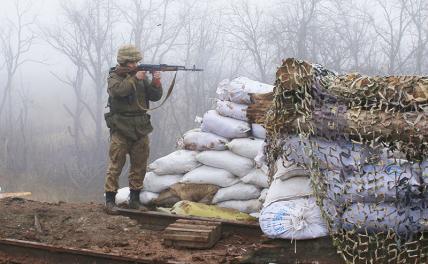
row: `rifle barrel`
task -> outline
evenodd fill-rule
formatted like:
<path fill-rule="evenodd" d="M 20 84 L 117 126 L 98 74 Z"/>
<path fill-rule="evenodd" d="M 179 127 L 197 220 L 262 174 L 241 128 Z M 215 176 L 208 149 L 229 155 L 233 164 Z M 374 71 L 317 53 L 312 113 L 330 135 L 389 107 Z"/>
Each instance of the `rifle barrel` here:
<path fill-rule="evenodd" d="M 137 66 L 138 70 L 151 71 L 203 71 L 203 69 L 199 69 L 195 67 L 195 65 L 191 68 L 187 68 L 184 66 L 175 65 L 159 64 L 140 64 Z"/>

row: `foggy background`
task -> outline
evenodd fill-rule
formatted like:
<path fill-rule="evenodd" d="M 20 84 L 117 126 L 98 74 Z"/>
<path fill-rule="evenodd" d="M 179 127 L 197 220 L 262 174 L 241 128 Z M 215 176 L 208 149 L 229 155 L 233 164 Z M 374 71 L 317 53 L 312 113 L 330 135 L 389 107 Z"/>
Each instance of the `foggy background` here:
<path fill-rule="evenodd" d="M 140 47 L 144 54 L 143 63 L 162 63 L 200 67 L 205 71 L 200 73 L 179 72 L 173 94 L 165 105 L 151 113 L 155 129 L 151 136 L 151 161 L 172 152 L 183 133 L 197 126 L 194 119 L 213 107 L 216 87 L 221 80 L 241 76 L 272 84 L 275 79 L 276 69 L 286 57 L 295 57 L 319 63 L 339 72 L 357 71 L 372 75 L 388 75 L 399 74 L 426 75 L 428 71 L 428 0 L 266 0 L 262 1 L 238 0 L 87 0 L 42 0 L 34 1 L 2 1 L 0 16 L 0 183 L 3 192 L 32 191 L 35 199 L 54 201 L 101 201 L 103 197 L 104 175 L 106 170 L 109 134 L 103 118 L 107 99 L 106 78 L 109 67 L 115 66 L 117 49 L 121 44 L 132 43 Z M 164 90 L 168 87 L 174 73 L 162 73 Z M 127 175 L 121 175 L 121 186 L 127 186 Z"/>

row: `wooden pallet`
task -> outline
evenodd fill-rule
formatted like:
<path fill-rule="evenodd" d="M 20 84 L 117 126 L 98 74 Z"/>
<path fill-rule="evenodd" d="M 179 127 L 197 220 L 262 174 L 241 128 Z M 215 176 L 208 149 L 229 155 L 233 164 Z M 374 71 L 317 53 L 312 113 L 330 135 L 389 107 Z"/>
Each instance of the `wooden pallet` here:
<path fill-rule="evenodd" d="M 178 219 L 175 223 L 171 224 L 164 230 L 163 235 L 163 241 L 166 246 L 170 246 L 182 248 L 186 248 L 207 249 L 213 247 L 220 238 L 221 236 L 221 222 L 215 222 L 194 220 Z"/>
<path fill-rule="evenodd" d="M 31 192 L 16 192 L 14 193 L 0 193 L 0 199 L 14 197 L 21 197 L 33 195 L 32 194 Z"/>

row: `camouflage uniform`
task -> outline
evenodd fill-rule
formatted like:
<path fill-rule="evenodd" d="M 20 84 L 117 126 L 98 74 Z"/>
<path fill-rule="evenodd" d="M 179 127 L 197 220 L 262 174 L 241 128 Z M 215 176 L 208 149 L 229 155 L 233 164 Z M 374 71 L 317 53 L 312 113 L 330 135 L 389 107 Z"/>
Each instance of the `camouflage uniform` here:
<path fill-rule="evenodd" d="M 159 80 L 154 80 L 150 83 L 147 79 L 139 80 L 133 75 L 120 76 L 112 69 L 108 78 L 108 88 L 110 112 L 105 114 L 106 124 L 110 128 L 111 136 L 111 141 L 109 153 L 109 163 L 106 175 L 105 188 L 105 192 L 116 192 L 118 188 L 118 180 L 126 160 L 126 154 L 129 154 L 131 167 L 129 173 L 129 186 L 131 190 L 141 190 L 143 186 L 143 181 L 146 171 L 147 161 L 149 154 L 149 143 L 148 134 L 152 132 L 153 128 L 150 121 L 150 115 L 140 107 L 149 108 L 149 101 L 157 101 L 161 99 L 162 95 L 162 88 Z M 129 61 L 137 61 L 141 60 L 141 54 L 130 44 L 119 49 L 118 60 L 119 64 L 124 64 Z"/>

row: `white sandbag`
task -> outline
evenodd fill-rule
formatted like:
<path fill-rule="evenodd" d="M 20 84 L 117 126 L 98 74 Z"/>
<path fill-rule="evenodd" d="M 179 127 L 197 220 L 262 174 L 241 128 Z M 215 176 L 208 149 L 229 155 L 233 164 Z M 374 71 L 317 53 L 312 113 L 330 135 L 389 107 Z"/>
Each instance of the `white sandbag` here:
<path fill-rule="evenodd" d="M 267 206 L 273 202 L 281 200 L 288 200 L 296 198 L 301 198 L 312 194 L 312 189 L 310 185 L 310 179 L 307 177 L 294 177 L 283 181 L 283 180 L 279 179 L 275 179 L 269 188 L 268 193 L 265 200 L 264 206 Z"/>
<path fill-rule="evenodd" d="M 141 191 L 140 193 L 139 200 L 140 198 L 140 203 L 145 205 L 152 204 L 152 203 L 159 195 L 159 193 L 155 193 L 147 191 Z"/>
<path fill-rule="evenodd" d="M 259 219 L 260 226 L 264 234 L 271 238 L 278 238 L 295 240 L 312 239 L 327 236 L 328 232 L 327 226 L 322 217 L 320 208 L 318 207 L 314 198 L 310 197 L 286 201 L 277 201 L 262 209 Z"/>
<path fill-rule="evenodd" d="M 247 116 L 247 110 L 248 106 L 243 104 L 237 104 L 229 101 L 225 101 L 219 100 L 218 99 L 216 109 L 219 114 L 223 116 L 232 118 L 244 121 L 248 121 Z"/>
<path fill-rule="evenodd" d="M 199 153 L 195 151 L 185 150 L 178 150 L 173 152 L 168 155 L 158 159 L 149 165 L 149 169 L 155 173 L 160 176 L 163 175 L 169 175 L 184 174 L 201 165 L 198 161 L 197 163 L 195 156 Z"/>
<path fill-rule="evenodd" d="M 262 188 L 266 188 L 269 187 L 269 181 L 268 176 L 262 169 L 254 168 L 248 174 L 242 178 L 241 177 L 241 181 L 245 183 L 254 185 L 258 186 Z"/>
<path fill-rule="evenodd" d="M 264 203 L 265 200 L 268 192 L 268 188 L 264 188 L 261 192 L 260 196 L 258 197 L 260 198 L 258 198 L 261 203 Z"/>
<path fill-rule="evenodd" d="M 227 187 L 235 184 L 239 182 L 239 179 L 229 172 L 223 169 L 216 168 L 208 166 L 201 166 L 191 171 L 184 175 L 180 182 L 186 183 L 207 184 L 213 184 L 222 187 Z"/>
<path fill-rule="evenodd" d="M 251 126 L 251 131 L 253 136 L 257 138 L 264 139 L 266 138 L 266 131 L 264 127 L 262 125 L 253 123 Z"/>
<path fill-rule="evenodd" d="M 115 197 L 115 201 L 116 205 L 119 205 L 124 203 L 127 204 L 129 203 L 130 189 L 129 187 L 123 187 L 125 188 L 120 188 L 117 192 L 116 196 Z"/>
<path fill-rule="evenodd" d="M 225 138 L 221 136 L 216 135 L 212 133 L 199 131 L 195 130 L 192 130 L 185 133 L 183 137 L 183 143 L 185 149 L 198 151 L 213 150 L 225 150 L 227 149 L 226 145 L 229 141 Z"/>
<path fill-rule="evenodd" d="M 249 134 L 251 129 L 248 123 L 243 121 L 227 117 L 224 117 L 218 114 L 216 110 L 211 110 L 204 114 L 203 122 L 200 129 L 204 132 L 210 132 L 223 137 L 230 138 L 240 138 L 247 137 Z"/>
<path fill-rule="evenodd" d="M 260 213 L 258 212 L 253 212 L 255 213 L 250 213 L 250 217 L 251 216 L 258 219 L 260 215 Z"/>
<path fill-rule="evenodd" d="M 285 180 L 293 177 L 304 176 L 310 176 L 310 173 L 300 165 L 294 162 L 292 162 L 279 158 L 275 163 L 276 171 L 273 177 L 275 179 L 279 178 L 277 179 Z"/>
<path fill-rule="evenodd" d="M 418 195 L 420 191 L 420 187 L 419 176 L 412 171 L 410 164 L 396 165 L 393 163 L 384 166 L 374 165 L 366 165 L 362 167 L 360 171 L 355 171 L 348 174 L 338 171 L 328 171 L 324 172 L 326 179 L 328 197 L 339 203 L 349 203 L 362 202 L 371 203 L 383 201 L 391 202 L 400 200 L 412 195 Z"/>
<path fill-rule="evenodd" d="M 305 139 L 302 139 L 298 136 L 287 136 L 282 142 L 284 155 L 286 158 L 286 160 L 292 163 L 296 163 L 302 165 L 306 164 L 307 165 L 311 164 L 310 163 L 310 159 L 308 155 L 310 151 L 311 151 L 309 142 Z"/>
<path fill-rule="evenodd" d="M 410 229 L 414 233 L 427 230 L 427 226 L 425 223 L 426 217 L 426 208 L 417 206 L 403 207 L 396 208 L 395 203 L 356 203 L 346 209 L 341 220 L 343 228 L 348 230 L 355 229 L 361 232 L 376 232 L 387 231 L 388 229 L 392 229 L 401 233 L 407 233 Z"/>
<path fill-rule="evenodd" d="M 358 168 L 366 163 L 368 158 L 373 156 L 368 147 L 364 146 L 360 144 L 346 143 L 332 142 L 321 139 L 312 139 L 310 140 L 313 156 L 321 168 L 332 170 L 339 170 L 345 167 L 354 169 Z"/>
<path fill-rule="evenodd" d="M 268 93 L 273 91 L 274 86 L 252 80 L 246 77 L 239 77 L 230 81 L 226 79 L 220 82 L 216 92 L 221 100 L 231 101 L 240 104 L 251 104 L 250 93 Z"/>
<path fill-rule="evenodd" d="M 178 182 L 182 179 L 183 175 L 164 175 L 160 176 L 156 174 L 153 172 L 147 172 L 145 176 L 143 184 L 143 191 L 148 191 L 156 193 L 159 193 L 164 190 L 168 188 L 172 185 Z"/>
<path fill-rule="evenodd" d="M 251 171 L 254 166 L 254 161 L 244 157 L 235 154 L 230 151 L 205 151 L 196 155 L 196 159 L 201 163 L 209 166 L 218 168 L 226 170 L 239 177 L 243 177 L 247 175 Z"/>
<path fill-rule="evenodd" d="M 267 162 L 265 152 L 266 143 L 264 140 L 260 147 L 255 158 L 254 159 L 257 168 L 260 168 L 267 164 Z"/>
<path fill-rule="evenodd" d="M 237 184 L 218 190 L 216 194 L 213 198 L 212 203 L 216 204 L 217 203 L 230 200 L 248 200 L 258 198 L 260 195 L 260 191 L 256 186 L 249 184 L 241 183 L 237 183 Z"/>
<path fill-rule="evenodd" d="M 246 157 L 250 159 L 255 159 L 264 142 L 265 141 L 261 139 L 245 138 L 237 138 L 239 139 L 234 139 L 229 143 L 227 145 L 228 149 L 232 151 L 234 153 L 241 156 Z"/>
<path fill-rule="evenodd" d="M 217 204 L 217 206 L 226 208 L 230 208 L 234 209 L 250 214 L 250 213 L 259 212 L 261 208 L 262 204 L 258 199 L 254 199 L 250 200 L 243 201 L 239 200 L 233 200 L 221 202 Z"/>

